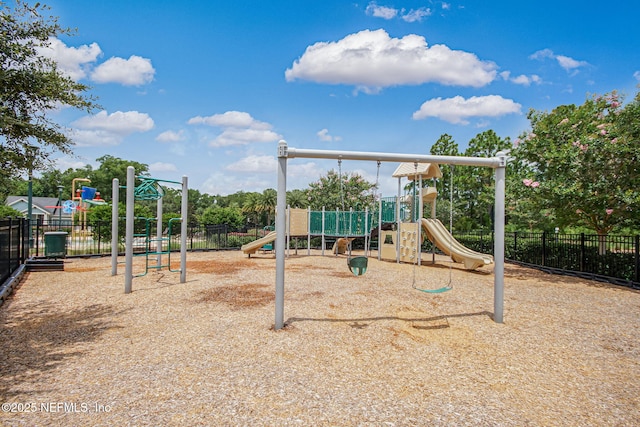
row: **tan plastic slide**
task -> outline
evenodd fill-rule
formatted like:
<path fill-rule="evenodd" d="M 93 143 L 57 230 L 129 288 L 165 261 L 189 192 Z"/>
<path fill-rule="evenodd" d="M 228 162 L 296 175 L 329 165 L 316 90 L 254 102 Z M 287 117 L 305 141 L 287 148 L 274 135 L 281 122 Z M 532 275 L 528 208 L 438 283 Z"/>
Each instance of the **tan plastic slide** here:
<path fill-rule="evenodd" d="M 277 234 L 275 230 L 265 236 L 252 242 L 246 244 L 241 247 L 241 249 L 244 253 L 249 255 L 253 254 L 265 245 L 276 240 L 276 236 Z"/>
<path fill-rule="evenodd" d="M 494 263 L 493 256 L 476 252 L 464 246 L 455 239 L 438 219 L 422 218 L 422 227 L 427 237 L 442 251 L 456 262 L 463 263 L 465 268 L 471 270 Z"/>

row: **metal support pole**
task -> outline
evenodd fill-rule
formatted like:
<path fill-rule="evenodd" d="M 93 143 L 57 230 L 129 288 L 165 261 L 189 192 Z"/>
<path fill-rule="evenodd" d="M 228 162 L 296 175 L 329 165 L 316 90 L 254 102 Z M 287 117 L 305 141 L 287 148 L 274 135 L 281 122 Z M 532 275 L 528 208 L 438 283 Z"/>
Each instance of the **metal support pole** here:
<path fill-rule="evenodd" d="M 506 165 L 507 161 L 505 152 L 500 152 L 496 155 L 501 161 L 500 166 L 495 169 L 495 200 L 494 223 L 494 233 L 495 237 L 494 244 L 494 320 L 497 323 L 503 323 L 504 299 L 504 273 L 505 251 L 505 195 Z"/>
<path fill-rule="evenodd" d="M 418 211 L 416 224 L 417 230 L 416 229 L 417 236 L 417 240 L 416 244 L 417 250 L 417 262 L 419 266 L 421 266 L 422 242 L 422 229 L 423 207 L 423 200 L 422 198 L 423 194 L 422 179 L 422 175 L 419 176 L 418 198 L 417 202 L 418 206 L 417 212 Z"/>
<path fill-rule="evenodd" d="M 287 205 L 286 210 L 286 253 L 288 258 L 290 255 L 290 248 L 291 244 L 290 243 L 291 239 L 290 230 L 290 206 Z"/>
<path fill-rule="evenodd" d="M 382 233 L 382 218 L 383 218 L 382 214 L 383 204 L 382 197 L 380 197 L 379 201 L 378 222 L 378 259 L 380 262 L 381 258 L 381 248 L 382 243 L 381 239 Z"/>
<path fill-rule="evenodd" d="M 125 293 L 127 294 L 132 292 L 133 267 L 133 244 L 134 222 L 134 201 L 135 179 L 135 171 L 133 166 L 127 166 L 127 172 L 126 195 L 126 211 L 125 246 Z"/>
<path fill-rule="evenodd" d="M 275 320 L 274 329 L 277 330 L 284 328 L 284 292 L 285 270 L 285 251 L 286 229 L 286 186 L 287 164 L 287 145 L 285 141 L 280 141 L 278 145 L 278 168 L 277 191 L 276 224 L 276 278 L 275 301 Z"/>
<path fill-rule="evenodd" d="M 156 219 L 156 264 L 158 271 L 160 270 L 162 265 L 163 237 L 162 227 L 163 223 L 162 219 L 163 213 L 163 201 L 162 197 L 157 200 Z"/>
<path fill-rule="evenodd" d="M 111 275 L 113 276 L 117 275 L 117 267 L 119 247 L 118 241 L 119 239 L 118 233 L 119 217 L 118 207 L 119 203 L 119 181 L 117 177 L 112 180 L 112 219 L 111 230 L 112 234 L 111 249 Z"/>
<path fill-rule="evenodd" d="M 311 254 L 310 250 L 311 238 L 311 229 L 310 231 L 311 223 L 311 211 L 309 206 L 307 209 L 307 255 L 310 256 Z"/>
<path fill-rule="evenodd" d="M 401 178 L 398 178 L 398 192 L 396 198 L 396 240 L 396 262 L 399 263 L 400 261 L 400 254 L 401 232 L 401 211 L 400 207 L 401 195 Z"/>
<path fill-rule="evenodd" d="M 321 255 L 324 256 L 325 254 L 326 239 L 325 232 L 325 208 L 323 205 L 322 210 L 322 218 L 321 216 L 322 223 L 321 227 L 322 239 L 322 246 Z"/>
<path fill-rule="evenodd" d="M 186 270 L 187 272 L 186 264 L 187 242 L 188 213 L 188 176 L 182 176 L 181 203 L 181 232 L 180 265 L 180 283 L 186 283 Z"/>

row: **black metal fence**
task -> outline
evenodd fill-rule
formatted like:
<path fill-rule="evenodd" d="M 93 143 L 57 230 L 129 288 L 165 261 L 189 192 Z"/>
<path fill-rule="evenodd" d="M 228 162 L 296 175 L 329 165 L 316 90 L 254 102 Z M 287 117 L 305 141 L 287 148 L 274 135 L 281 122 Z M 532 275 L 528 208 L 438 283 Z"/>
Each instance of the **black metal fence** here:
<path fill-rule="evenodd" d="M 540 269 L 548 272 L 576 276 L 613 283 L 640 289 L 640 235 L 631 236 L 576 234 L 514 232 L 505 234 L 505 257 L 506 261 Z M 463 244 L 474 250 L 485 253 L 493 253 L 493 232 L 475 232 L 455 236 Z"/>
<path fill-rule="evenodd" d="M 640 236 L 603 236 L 584 234 L 568 234 L 516 232 L 505 234 L 505 257 L 508 261 L 556 273 L 585 277 L 640 289 Z M 45 234 L 52 231 L 67 231 L 66 246 L 66 256 L 86 256 L 107 255 L 111 254 L 111 225 L 107 222 L 97 222 L 77 224 L 34 224 L 32 228 L 32 240 L 29 246 L 28 221 L 19 219 L 0 220 L 0 284 L 30 256 L 45 256 Z M 239 249 L 242 245 L 265 235 L 269 232 L 261 229 L 241 230 L 222 225 L 189 224 L 187 228 L 187 250 L 195 251 Z M 492 232 L 456 233 L 456 239 L 469 248 L 482 253 L 493 253 L 494 237 Z M 154 241 L 157 231 L 155 222 L 144 220 L 136 220 L 134 246 L 142 248 Z M 165 250 L 180 250 L 180 235 L 165 224 L 162 233 Z M 124 253 L 124 243 L 120 238 L 119 253 Z M 124 236 L 124 226 L 118 233 Z M 374 241 L 370 247 L 375 248 L 378 244 Z M 295 242 L 305 246 L 306 242 Z M 427 243 L 424 248 L 429 251 Z"/>
<path fill-rule="evenodd" d="M 111 254 L 112 242 L 111 222 L 94 221 L 85 223 L 41 224 L 33 224 L 32 236 L 33 234 L 31 256 L 45 256 L 45 237 L 47 233 L 55 231 L 67 232 L 66 247 L 66 256 L 84 256 L 107 255 Z M 226 225 L 189 224 L 187 228 L 187 251 L 210 250 L 229 250 L 238 249 L 243 245 L 265 235 L 268 231 L 257 229 L 246 230 L 240 229 L 233 229 Z M 134 248 L 139 249 L 146 245 L 157 244 L 157 222 L 144 219 L 136 219 L 134 226 Z M 181 242 L 179 231 L 179 227 L 174 224 L 170 227 L 164 224 L 162 232 L 164 249 L 180 250 Z M 118 247 L 118 252 L 123 254 L 125 250 L 124 241 L 120 237 Z M 118 230 L 119 236 L 124 236 L 124 226 Z"/>
<path fill-rule="evenodd" d="M 24 263 L 28 256 L 28 221 L 21 219 L 0 219 L 0 285 L 5 282 L 13 272 L 17 270 L 20 265 Z"/>

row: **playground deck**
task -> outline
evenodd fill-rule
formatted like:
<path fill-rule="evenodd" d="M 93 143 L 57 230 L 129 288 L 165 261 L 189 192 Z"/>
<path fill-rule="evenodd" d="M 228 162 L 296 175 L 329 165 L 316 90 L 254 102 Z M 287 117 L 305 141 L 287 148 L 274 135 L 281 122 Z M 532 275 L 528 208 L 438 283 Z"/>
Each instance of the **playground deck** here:
<path fill-rule="evenodd" d="M 179 283 L 179 273 L 155 272 L 134 280 L 133 293 L 124 295 L 124 275 L 110 276 L 110 259 L 65 259 L 65 271 L 31 272 L 0 310 L 0 400 L 15 404 L 0 414 L 0 425 L 82 425 L 345 425 L 472 425 L 531 426 L 570 425 L 593 426 L 640 425 L 640 292 L 569 277 L 554 276 L 507 264 L 505 279 L 505 324 L 492 322 L 493 280 L 491 269 L 472 272 L 453 266 L 454 290 L 439 295 L 426 295 L 411 289 L 412 266 L 370 259 L 367 275 L 356 277 L 347 270 L 345 257 L 295 256 L 286 261 L 285 329 L 273 332 L 275 264 L 272 254 L 247 258 L 240 252 L 189 253 L 187 283 Z M 449 265 L 443 262 L 433 266 L 416 267 L 419 286 L 439 288 L 448 278 Z"/>

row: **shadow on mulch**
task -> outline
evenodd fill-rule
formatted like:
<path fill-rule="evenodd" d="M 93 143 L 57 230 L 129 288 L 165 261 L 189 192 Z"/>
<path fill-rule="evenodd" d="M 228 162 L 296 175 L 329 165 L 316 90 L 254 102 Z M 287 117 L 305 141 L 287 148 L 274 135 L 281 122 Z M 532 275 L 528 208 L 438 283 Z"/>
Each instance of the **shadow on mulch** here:
<path fill-rule="evenodd" d="M 70 312 L 61 312 L 57 306 L 49 303 L 36 303 L 25 306 L 18 311 L 12 311 L 10 315 L 4 314 L 0 317 L 0 359 L 2 363 L 0 370 L 0 399 L 6 401 L 17 395 L 29 394 L 29 390 L 25 389 L 29 382 L 36 379 L 41 383 L 43 374 L 54 369 L 68 359 L 82 356 L 85 352 L 80 345 L 96 341 L 107 330 L 120 327 L 113 324 L 112 318 L 122 312 L 116 312 L 113 306 L 96 304 Z"/>
<path fill-rule="evenodd" d="M 459 318 L 477 316 L 485 316 L 493 319 L 493 314 L 487 311 L 479 311 L 481 312 L 464 313 L 443 315 L 427 317 L 410 317 L 388 316 L 353 318 L 315 318 L 291 317 L 285 321 L 285 326 L 290 326 L 298 322 L 318 322 L 341 323 L 345 323 L 354 328 L 359 329 L 363 329 L 373 322 L 395 320 L 410 323 L 414 329 L 438 329 L 449 328 L 448 324 L 444 325 L 439 324 L 431 325 L 428 323 L 433 322 L 447 321 L 448 318 Z"/>
<path fill-rule="evenodd" d="M 246 284 L 244 285 L 236 285 L 224 286 L 201 291 L 199 294 L 200 298 L 196 302 L 205 303 L 223 303 L 233 310 L 261 307 L 273 303 L 276 294 L 270 290 L 266 290 L 272 288 L 271 286 L 259 284 Z"/>

